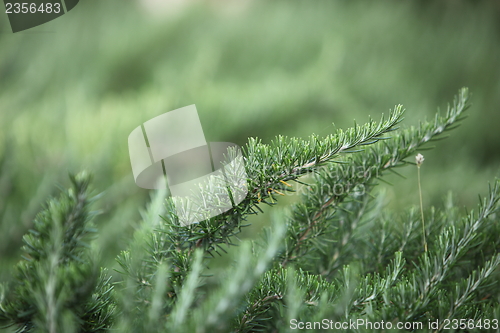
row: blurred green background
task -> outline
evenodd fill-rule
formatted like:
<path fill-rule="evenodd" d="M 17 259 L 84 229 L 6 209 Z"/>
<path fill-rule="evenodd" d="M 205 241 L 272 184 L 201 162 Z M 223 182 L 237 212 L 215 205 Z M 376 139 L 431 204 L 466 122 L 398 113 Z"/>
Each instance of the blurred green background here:
<path fill-rule="evenodd" d="M 96 220 L 101 233 L 97 241 L 106 262 L 111 263 L 119 250 L 124 249 L 150 193 L 134 184 L 128 154 L 127 139 L 130 132 L 142 123 L 162 113 L 196 103 L 207 141 L 231 141 L 243 146 L 249 137 L 258 137 L 269 143 L 278 134 L 305 137 L 313 133 L 322 135 L 366 121 L 371 117 L 378 119 L 396 104 L 403 104 L 407 110 L 403 126 L 417 125 L 420 120 L 431 119 L 439 106 L 443 111 L 461 86 L 468 86 L 472 94 L 472 107 L 467 120 L 444 141 L 436 143 L 436 149 L 425 154 L 422 176 L 425 206 L 437 205 L 449 190 L 455 192 L 460 205 L 475 206 L 478 193 L 486 193 L 487 182 L 500 174 L 500 6 L 498 1 L 261 1 L 104 0 L 82 1 L 71 12 L 51 22 L 13 35 L 4 12 L 0 17 L 0 278 L 7 278 L 7 269 L 18 257 L 22 236 L 49 195 L 58 194 L 57 185 L 65 187 L 69 184 L 67 174 L 86 168 L 94 173 L 96 192 L 106 192 L 98 205 L 104 213 Z M 395 186 L 383 185 L 388 195 L 387 209 L 401 210 L 418 203 L 415 168 L 400 170 L 407 178 L 387 177 Z M 260 215 L 251 219 L 256 225 L 247 228 L 246 235 L 251 236 L 269 217 Z M 285 198 L 284 205 L 295 198 Z"/>

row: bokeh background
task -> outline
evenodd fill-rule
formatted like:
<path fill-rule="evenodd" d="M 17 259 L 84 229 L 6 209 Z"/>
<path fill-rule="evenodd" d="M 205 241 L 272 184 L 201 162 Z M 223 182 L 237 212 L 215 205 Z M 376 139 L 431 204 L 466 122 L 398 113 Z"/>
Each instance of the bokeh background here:
<path fill-rule="evenodd" d="M 313 133 L 325 136 L 339 128 L 346 128 L 386 114 L 397 104 L 403 104 L 407 110 L 403 126 L 416 126 L 421 120 L 432 119 L 439 106 L 444 111 L 460 87 L 468 86 L 472 94 L 472 106 L 465 121 L 432 151 L 426 152 L 422 175 L 425 206 L 440 205 L 442 197 L 452 190 L 459 204 L 470 207 L 476 204 L 478 193 L 486 193 L 487 183 L 500 174 L 500 6 L 498 1 L 384 1 L 281 1 L 83 0 L 71 12 L 51 22 L 24 32 L 12 34 L 5 13 L 0 13 L 0 279 L 7 279 L 9 267 L 18 259 L 22 236 L 31 226 L 33 218 L 49 195 L 57 195 L 59 186 L 68 187 L 68 173 L 88 169 L 95 175 L 94 189 L 105 194 L 97 206 L 104 211 L 96 220 L 100 233 L 96 243 L 110 266 L 119 250 L 124 249 L 148 199 L 149 191 L 137 187 L 133 180 L 127 148 L 127 136 L 138 125 L 162 113 L 196 103 L 207 141 L 229 141 L 243 146 L 249 137 L 258 137 L 269 143 L 277 134 L 305 137 Z M 418 205 L 416 170 L 412 167 L 400 170 L 405 179 L 394 175 L 386 178 L 395 185 L 381 185 L 387 196 L 387 209 L 399 211 Z M 251 237 L 268 220 L 266 214 L 252 217 L 244 236 Z M 280 204 L 285 206 L 295 199 L 286 197 Z"/>

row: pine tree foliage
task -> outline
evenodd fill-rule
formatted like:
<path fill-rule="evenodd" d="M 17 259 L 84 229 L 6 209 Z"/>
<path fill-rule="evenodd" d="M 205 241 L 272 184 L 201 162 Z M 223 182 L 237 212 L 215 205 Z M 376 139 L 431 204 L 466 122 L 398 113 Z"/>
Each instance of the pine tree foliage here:
<path fill-rule="evenodd" d="M 451 194 L 441 208 L 430 207 L 425 213 L 425 236 L 429 249 L 425 251 L 421 216 L 413 206 L 403 214 L 394 214 L 384 209 L 383 195 L 373 191 L 387 173 L 401 167 L 414 165 L 410 158 L 459 124 L 468 106 L 468 91 L 464 87 L 444 115 L 437 115 L 433 120 L 405 130 L 397 129 L 403 114 L 403 106 L 397 106 L 387 118 L 324 137 L 312 136 L 307 140 L 279 136 L 268 145 L 252 138 L 243 150 L 248 178 L 248 195 L 238 206 L 221 215 L 187 226 L 181 225 L 166 191 L 155 192 L 127 249 L 118 256 L 119 271 L 118 282 L 112 285 L 106 271 L 99 268 L 87 242 L 94 231 L 88 186 L 90 179 L 86 174 L 72 177 L 73 189 L 50 201 L 35 220 L 33 230 L 24 237 L 23 258 L 15 269 L 15 281 L 3 287 L 0 305 L 0 321 L 22 332 L 257 332 L 286 332 L 298 327 L 310 332 L 328 328 L 334 331 L 370 332 L 378 330 L 365 323 L 386 323 L 381 331 L 498 331 L 500 312 L 500 288 L 496 282 L 500 276 L 500 224 L 498 220 L 500 181 L 491 185 L 486 196 L 480 198 L 477 209 L 466 212 L 455 206 Z M 262 204 L 274 206 L 285 192 L 294 191 L 291 182 L 297 182 L 302 193 L 288 212 L 275 211 L 271 225 L 265 228 L 258 239 L 241 241 L 236 236 L 245 225 L 248 215 L 260 213 Z M 220 272 L 211 270 L 211 258 L 225 251 L 227 245 L 233 245 L 234 262 Z M 365 325 L 341 327 L 333 325 L 353 322 Z"/>
<path fill-rule="evenodd" d="M 89 197 L 88 188 L 90 181 L 90 175 L 84 173 L 71 177 L 73 187 L 58 198 L 49 200 L 44 210 L 38 214 L 34 221 L 34 228 L 24 236 L 23 258 L 15 268 L 15 284 L 3 288 L 0 312 L 0 320 L 17 326 L 17 332 L 41 331 L 46 332 L 78 332 L 82 330 L 89 332 L 99 332 L 108 327 L 115 307 L 111 300 L 111 285 L 105 271 L 99 271 L 89 249 L 89 240 L 96 230 L 90 221 L 97 212 L 89 211 L 89 205 L 97 197 Z"/>

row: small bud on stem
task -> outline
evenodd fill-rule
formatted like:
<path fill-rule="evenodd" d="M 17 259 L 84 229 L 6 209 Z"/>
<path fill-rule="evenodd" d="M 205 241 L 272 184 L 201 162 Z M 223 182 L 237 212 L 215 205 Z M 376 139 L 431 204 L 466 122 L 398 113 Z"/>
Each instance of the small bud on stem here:
<path fill-rule="evenodd" d="M 423 162 L 425 160 L 423 155 L 419 153 L 420 154 L 417 154 L 415 158 L 417 166 L 420 167 L 420 166 Z"/>

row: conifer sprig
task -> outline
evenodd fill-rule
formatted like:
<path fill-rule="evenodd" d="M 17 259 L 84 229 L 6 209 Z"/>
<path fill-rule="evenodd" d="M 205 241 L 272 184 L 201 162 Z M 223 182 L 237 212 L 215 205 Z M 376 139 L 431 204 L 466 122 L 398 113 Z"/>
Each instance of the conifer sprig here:
<path fill-rule="evenodd" d="M 164 258 L 171 260 L 173 276 L 180 276 L 180 285 L 190 261 L 193 250 L 197 248 L 202 248 L 210 254 L 223 250 L 220 244 L 232 244 L 232 237 L 238 233 L 246 216 L 257 212 L 258 206 L 262 202 L 269 203 L 266 198 L 273 198 L 271 188 L 286 187 L 286 181 L 294 180 L 308 171 L 316 170 L 339 154 L 353 148 L 358 145 L 367 145 L 383 139 L 383 135 L 393 130 L 402 119 L 403 111 L 402 106 L 397 106 L 387 120 L 382 119 L 379 123 L 372 121 L 362 126 L 357 126 L 346 131 L 338 131 L 335 135 L 331 135 L 322 140 L 314 135 L 308 140 L 293 138 L 287 138 L 280 136 L 269 145 L 263 144 L 254 139 L 250 139 L 244 150 L 246 154 L 245 162 L 248 178 L 249 195 L 238 206 L 225 213 L 213 218 L 188 226 L 183 226 L 178 223 L 172 202 L 168 201 L 166 210 L 163 215 L 163 223 L 158 227 L 159 233 L 151 236 L 149 249 L 151 253 L 147 261 L 153 264 L 153 272 L 156 264 L 162 261 L 153 253 L 158 253 Z M 126 263 L 130 254 L 125 252 L 119 260 L 126 272 L 130 263 Z"/>
<path fill-rule="evenodd" d="M 293 262 L 300 266 L 310 268 L 312 272 L 330 276 L 342 263 L 351 262 L 356 256 L 356 247 L 359 243 L 351 240 L 361 220 L 367 218 L 368 203 L 371 199 L 370 192 L 385 171 L 410 163 L 405 160 L 426 143 L 436 139 L 440 134 L 455 126 L 455 122 L 463 119 L 463 113 L 468 107 L 468 91 L 462 88 L 444 117 L 437 116 L 432 123 L 423 123 L 416 129 L 412 128 L 394 133 L 391 139 L 372 146 L 368 149 L 341 159 L 339 163 L 328 164 L 314 173 L 314 181 L 302 197 L 302 201 L 294 206 L 290 215 L 285 250 L 279 260 L 281 267 Z M 267 309 L 271 306 L 268 294 L 248 301 L 247 314 L 244 318 L 252 317 L 252 322 L 258 323 L 266 319 L 259 316 L 256 304 L 266 304 Z M 377 282 L 365 282 L 365 286 L 375 288 L 374 294 L 365 296 L 366 299 L 375 298 L 384 288 L 372 286 L 382 285 Z M 398 265 L 397 273 L 392 274 L 394 284 L 401 271 L 402 265 Z M 399 253 L 399 264 L 405 262 Z M 357 299 L 353 305 L 365 302 Z M 279 297 L 271 300 L 277 301 L 282 299 Z M 375 275 L 379 280 L 385 278 Z M 339 184 L 343 191 L 338 191 Z M 387 255 L 385 250 L 380 254 Z"/>
<path fill-rule="evenodd" d="M 411 156 L 426 143 L 438 139 L 441 134 L 455 127 L 457 122 L 465 118 L 463 114 L 468 107 L 468 90 L 464 87 L 455 98 L 453 105 L 449 107 L 445 116 L 436 116 L 433 123 L 421 123 L 419 127 L 393 133 L 391 140 L 385 140 L 363 151 L 341 159 L 336 163 L 329 164 L 315 173 L 313 182 L 302 198 L 301 202 L 295 205 L 291 214 L 289 231 L 287 239 L 286 250 L 281 259 L 281 264 L 286 265 L 290 261 L 296 260 L 306 253 L 314 240 L 323 235 L 328 234 L 329 239 L 323 240 L 334 244 L 326 255 L 335 259 L 324 268 L 327 273 L 331 272 L 332 268 L 349 238 L 359 222 L 358 216 L 362 216 L 366 207 L 363 197 L 369 195 L 370 190 L 386 171 L 412 163 L 404 159 Z M 339 237 L 332 238 L 332 234 Z M 342 205 L 347 198 L 348 202 Z"/>
<path fill-rule="evenodd" d="M 245 149 L 245 162 L 249 181 L 250 197 L 259 202 L 274 195 L 272 189 L 288 190 L 284 182 L 295 180 L 302 175 L 310 172 L 332 160 L 340 153 L 349 151 L 357 146 L 372 144 L 384 138 L 383 135 L 396 129 L 397 124 L 401 121 L 404 111 L 403 106 L 397 105 L 386 120 L 382 119 L 378 123 L 372 120 L 368 123 L 362 126 L 357 125 L 345 131 L 341 130 L 323 139 L 314 134 L 308 140 L 278 136 L 269 146 L 251 137 Z"/>
<path fill-rule="evenodd" d="M 440 320 L 437 332 L 443 331 L 444 319 L 453 319 L 468 318 L 476 323 L 480 320 L 497 318 L 490 315 L 496 311 L 496 298 L 491 299 L 493 293 L 498 287 L 497 281 L 500 275 L 500 258 L 498 252 L 499 248 L 493 249 L 494 254 L 489 258 L 485 256 L 483 262 L 472 270 L 460 264 L 466 253 L 479 246 L 492 246 L 491 242 L 487 244 L 481 244 L 482 233 L 493 233 L 495 238 L 500 236 L 497 224 L 496 214 L 499 210 L 500 192 L 500 180 L 496 181 L 486 200 L 481 200 L 477 214 L 472 212 L 459 223 L 443 220 L 436 223 L 443 228 L 433 238 L 428 252 L 420 252 L 420 260 L 409 266 L 401 252 L 396 252 L 391 264 L 381 272 L 370 273 L 358 281 L 358 274 L 362 276 L 363 272 L 352 268 L 357 267 L 356 263 L 344 267 L 341 276 L 331 282 L 321 279 L 319 275 L 309 273 L 299 269 L 295 289 L 301 296 L 295 320 L 311 321 L 316 311 L 318 318 L 326 318 L 339 322 L 360 319 L 371 322 L 385 320 L 394 324 L 399 321 L 419 323 L 428 326 L 429 321 Z M 265 331 L 274 328 L 277 323 L 272 316 L 282 316 L 283 309 L 294 305 L 285 303 L 290 292 L 286 287 L 284 268 L 278 266 L 265 274 L 260 282 L 248 296 L 246 309 L 238 319 L 236 332 Z M 317 282 L 312 289 L 300 282 L 305 276 L 314 276 L 313 281 Z M 459 276 L 465 273 L 467 277 L 463 279 L 452 276 L 452 271 Z M 418 239 L 414 239 L 413 247 L 420 248 Z M 483 312 L 471 311 L 479 307 L 483 308 Z M 358 251 L 369 251 L 369 249 L 360 247 Z M 289 322 L 280 322 L 280 325 L 289 325 Z M 371 329 L 360 329 L 369 333 Z M 386 236 L 393 237 L 393 233 Z"/>
<path fill-rule="evenodd" d="M 499 210 L 500 192 L 500 182 L 498 179 L 491 189 L 487 200 L 480 200 L 479 211 L 477 215 L 472 212 L 457 225 L 449 225 L 436 240 L 433 245 L 433 251 L 431 255 L 424 255 L 420 257 L 420 263 L 411 281 L 414 281 L 413 288 L 421 291 L 419 301 L 414 303 L 407 312 L 408 319 L 420 316 L 421 314 L 432 301 L 437 302 L 436 296 L 440 286 L 449 275 L 451 271 L 459 261 L 471 247 L 474 247 L 478 237 L 477 231 L 487 223 L 487 218 Z M 491 261 L 486 263 L 486 267 L 491 266 L 479 275 L 484 277 L 475 283 L 483 282 L 498 266 L 500 262 L 496 256 Z M 458 299 L 456 303 L 460 303 Z"/>
<path fill-rule="evenodd" d="M 222 332 L 231 330 L 231 324 L 233 324 L 233 319 L 238 314 L 242 300 L 248 292 L 253 289 L 255 285 L 269 268 L 270 263 L 277 254 L 281 246 L 286 230 L 286 226 L 283 220 L 276 218 L 264 246 L 258 246 L 247 241 L 240 246 L 236 265 L 230 270 L 218 289 L 212 292 L 202 305 L 192 312 L 192 320 L 186 323 L 185 329 L 189 332 Z"/>
<path fill-rule="evenodd" d="M 114 307 L 110 295 L 111 286 L 104 270 L 100 274 L 98 268 L 93 262 L 88 243 L 92 234 L 96 231 L 90 221 L 97 213 L 89 211 L 89 205 L 95 198 L 89 197 L 88 188 L 90 181 L 90 176 L 84 172 L 74 176 L 70 176 L 72 187 L 58 198 L 49 200 L 44 210 L 37 215 L 34 222 L 34 227 L 23 239 L 23 258 L 16 267 L 15 282 L 6 288 L 0 304 L 0 320 L 16 326 L 18 332 L 28 332 L 35 328 L 51 333 L 62 332 L 78 332 L 80 326 L 85 327 L 87 332 L 96 332 L 109 327 Z"/>
<path fill-rule="evenodd" d="M 94 229 L 91 223 L 89 177 L 83 174 L 71 178 L 72 188 L 49 202 L 35 220 L 34 228 L 24 239 L 23 258 L 17 266 L 13 283 L 2 286 L 0 294 L 0 323 L 17 328 L 17 332 L 162 332 L 225 332 L 288 331 L 298 322 L 315 324 L 304 329 L 313 332 L 326 323 L 340 323 L 361 320 L 395 325 L 404 322 L 424 325 L 411 330 L 431 331 L 427 326 L 430 321 L 440 320 L 435 332 L 445 331 L 443 320 L 467 319 L 467 326 L 480 324 L 469 331 L 489 330 L 500 313 L 497 282 L 500 278 L 500 227 L 498 220 L 500 197 L 500 179 L 491 187 L 487 198 L 481 199 L 477 210 L 464 214 L 449 199 L 445 209 L 428 208 L 426 212 L 427 229 L 423 232 L 415 208 L 400 216 L 384 212 L 381 195 L 374 200 L 371 191 L 388 171 L 412 163 L 406 159 L 429 142 L 442 138 L 444 132 L 455 127 L 468 106 L 467 89 L 462 89 L 447 113 L 417 127 L 392 133 L 389 140 L 382 135 L 393 130 L 401 118 L 402 108 L 398 106 L 388 121 L 374 122 L 322 139 L 314 135 L 308 140 L 280 137 L 267 146 L 253 139 L 245 149 L 246 154 L 249 194 L 240 205 L 217 217 L 188 226 L 178 225 L 173 204 L 164 191 L 154 193 L 128 249 L 118 256 L 121 282 L 113 286 L 105 270 L 96 268 L 89 245 Z M 235 263 L 219 273 L 219 269 L 211 270 L 211 255 L 225 249 L 221 245 L 231 243 L 247 215 L 255 213 L 261 203 L 275 204 L 276 196 L 289 189 L 289 183 L 308 173 L 313 173 L 313 181 L 301 188 L 307 191 L 288 215 L 279 214 L 263 231 L 261 240 L 239 242 Z M 428 230 L 428 251 L 422 252 L 421 239 Z M 355 154 L 339 154 L 372 143 Z M 361 327 L 355 331 L 372 332 L 371 328 Z M 217 279 L 205 279 L 212 273 Z"/>
<path fill-rule="evenodd" d="M 264 144 L 250 137 L 249 143 L 244 147 L 246 172 L 248 176 L 248 195 L 238 206 L 225 213 L 211 219 L 186 227 L 180 226 L 173 211 L 169 210 L 164 217 L 167 227 L 166 233 L 174 233 L 177 240 L 177 246 L 181 248 L 202 248 L 211 253 L 221 249 L 220 244 L 231 244 L 231 238 L 238 233 L 247 214 L 256 214 L 260 209 L 258 205 L 262 203 L 273 204 L 276 200 L 275 194 L 290 190 L 287 181 L 296 180 L 302 175 L 317 169 L 340 154 L 360 145 L 367 145 L 383 139 L 383 135 L 395 129 L 398 123 L 402 120 L 403 108 L 399 105 L 391 113 L 388 119 L 378 122 L 372 121 L 362 126 L 357 125 L 346 131 L 340 131 L 323 139 L 313 134 L 308 140 L 279 136 L 270 144 Z"/>

